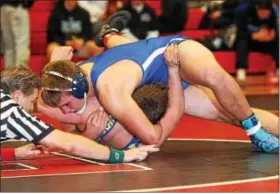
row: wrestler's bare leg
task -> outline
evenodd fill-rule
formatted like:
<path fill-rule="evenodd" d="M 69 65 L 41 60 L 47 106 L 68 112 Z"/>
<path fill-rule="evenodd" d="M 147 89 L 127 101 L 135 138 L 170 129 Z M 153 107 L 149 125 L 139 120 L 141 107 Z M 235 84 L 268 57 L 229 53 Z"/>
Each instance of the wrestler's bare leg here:
<path fill-rule="evenodd" d="M 192 46 L 196 47 L 202 52 L 190 52 L 191 56 L 193 60 L 186 60 L 191 58 L 185 56 L 181 58 L 181 62 L 190 61 L 192 65 L 187 62 L 186 65 L 181 65 L 182 71 L 182 77 L 187 81 L 192 82 L 196 82 L 197 77 L 202 77 L 199 82 L 206 82 L 205 77 L 199 73 L 204 71 L 197 70 L 197 66 L 193 64 L 203 64 L 200 66 L 205 66 L 206 74 L 208 73 L 211 77 L 211 68 L 215 70 L 216 74 L 212 75 L 218 79 L 221 75 L 217 73 L 222 71 L 222 74 L 230 84 L 229 85 L 221 84 L 220 83 L 216 86 L 219 94 L 219 88 L 223 87 L 228 90 L 223 90 L 220 94 L 222 101 L 227 101 L 226 96 L 232 94 L 232 89 L 234 89 L 241 100 L 241 104 L 239 103 L 235 104 L 240 106 L 243 104 L 248 110 L 244 111 L 248 113 L 245 113 L 242 118 L 239 114 L 243 107 L 239 110 L 238 106 L 234 107 L 238 114 L 239 118 L 237 118 L 231 113 L 225 109 L 217 99 L 213 91 L 208 88 L 198 85 L 194 86 L 190 86 L 185 92 L 185 106 L 186 104 L 185 112 L 186 114 L 212 120 L 216 120 L 225 122 L 240 126 L 240 121 L 246 118 L 252 114 L 252 112 L 256 113 L 260 120 L 264 128 L 270 132 L 278 136 L 279 135 L 278 128 L 278 120 L 277 116 L 267 111 L 262 110 L 253 108 L 252 111 L 243 93 L 232 77 L 225 72 L 219 65 L 210 51 L 199 44 L 193 41 L 189 41 Z M 125 37 L 118 35 L 112 35 L 105 44 L 109 48 L 132 42 L 132 41 Z M 191 70 L 198 72 L 199 76 L 194 76 L 190 73 L 189 73 L 188 69 L 183 68 L 188 65 L 194 68 Z M 206 65 L 205 61 L 212 61 L 211 65 Z M 184 51 L 191 46 L 186 46 L 188 47 L 182 49 L 184 53 Z M 211 84 L 211 80 L 210 83 L 205 83 L 205 85 Z M 194 51 L 197 49 L 188 49 Z M 231 111 L 231 102 L 229 102 Z M 185 44 L 183 41 L 181 44 Z M 207 60 L 208 57 L 211 60 Z M 232 85 L 233 87 L 228 86 Z"/>
<path fill-rule="evenodd" d="M 180 59 L 181 67 L 181 77 L 190 83 L 195 84 L 201 85 L 212 89 L 216 97 L 225 110 L 230 113 L 237 119 L 241 121 L 249 117 L 253 113 L 242 91 L 239 86 L 235 81 L 219 64 L 215 59 L 211 51 L 206 48 L 197 42 L 191 40 L 187 40 L 179 44 Z"/>
<path fill-rule="evenodd" d="M 193 116 L 210 120 L 215 120 L 229 123 L 234 125 L 241 126 L 240 121 L 236 119 L 224 109 L 218 101 L 213 92 L 208 88 L 198 85 L 191 85 L 184 91 L 185 101 L 185 114 Z M 279 136 L 278 126 L 279 122 L 278 121 L 278 117 L 272 113 L 260 109 L 252 108 L 253 112 L 258 116 L 264 128 L 271 133 L 277 136 Z"/>
<path fill-rule="evenodd" d="M 111 36 L 108 39 L 108 41 L 105 41 L 104 44 L 108 49 L 111 48 L 121 45 L 130 43 L 135 42 L 123 36 L 115 34 L 111 35 L 113 34 L 108 35 Z"/>

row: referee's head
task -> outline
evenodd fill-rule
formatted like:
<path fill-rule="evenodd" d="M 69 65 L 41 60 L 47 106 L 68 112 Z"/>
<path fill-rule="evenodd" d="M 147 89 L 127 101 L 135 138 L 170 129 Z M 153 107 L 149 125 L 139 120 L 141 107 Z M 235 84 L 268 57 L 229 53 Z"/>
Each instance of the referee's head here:
<path fill-rule="evenodd" d="M 36 102 L 38 95 L 39 89 L 41 88 L 41 84 L 39 76 L 37 75 L 28 68 L 24 66 L 17 66 L 9 68 L 8 68 L 1 72 L 1 89 L 3 89 L 6 93 L 10 94 L 13 99 L 14 100 L 27 111 L 32 111 Z"/>

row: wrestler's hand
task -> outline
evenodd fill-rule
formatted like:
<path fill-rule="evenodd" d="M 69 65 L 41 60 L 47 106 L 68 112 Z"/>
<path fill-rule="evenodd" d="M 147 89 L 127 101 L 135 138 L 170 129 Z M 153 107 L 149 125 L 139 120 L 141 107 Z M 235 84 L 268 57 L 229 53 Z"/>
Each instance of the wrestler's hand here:
<path fill-rule="evenodd" d="M 148 146 L 144 146 L 136 148 L 135 148 L 125 151 L 124 163 L 125 162 L 130 162 L 137 161 L 139 162 L 145 160 L 148 155 L 148 154 L 156 152 L 160 151 L 159 150 L 159 148 L 156 148 L 155 145 L 146 145 Z"/>
<path fill-rule="evenodd" d="M 51 63 L 52 61 L 65 60 L 71 60 L 73 56 L 73 48 L 70 46 L 59 46 L 61 47 L 56 47 L 52 53 L 51 58 Z"/>
<path fill-rule="evenodd" d="M 170 44 L 172 45 L 168 46 L 164 54 L 165 63 L 167 64 L 169 68 L 179 68 L 180 62 L 179 56 L 178 45 L 176 44 Z"/>
<path fill-rule="evenodd" d="M 84 133 L 83 131 L 82 134 L 82 135 L 91 139 L 94 139 L 105 130 L 108 119 L 108 114 L 103 110 L 105 109 L 101 108 L 100 109 L 92 113 L 87 120 Z"/>
<path fill-rule="evenodd" d="M 16 159 L 20 159 L 25 158 L 29 156 L 38 155 L 41 153 L 41 150 L 37 148 L 34 144 L 27 144 L 27 145 L 20 147 L 16 148 L 15 151 L 15 155 Z"/>

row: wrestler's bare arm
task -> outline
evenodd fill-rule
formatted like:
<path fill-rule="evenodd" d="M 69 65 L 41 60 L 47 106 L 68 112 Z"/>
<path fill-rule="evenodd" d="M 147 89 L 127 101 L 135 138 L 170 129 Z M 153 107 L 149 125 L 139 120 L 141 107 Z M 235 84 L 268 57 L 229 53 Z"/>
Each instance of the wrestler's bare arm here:
<path fill-rule="evenodd" d="M 75 113 L 71 113 L 67 114 L 62 113 L 60 109 L 47 106 L 43 105 L 40 103 L 38 103 L 37 108 L 39 112 L 49 117 L 57 120 L 61 122 L 61 129 L 66 132 L 69 132 L 82 135 L 92 140 L 94 140 L 105 130 L 108 119 L 108 114 L 103 111 L 105 114 L 100 115 L 99 111 L 95 111 L 91 113 L 91 114 L 87 116 L 83 116 L 83 118 Z M 117 126 L 123 130 L 124 130 L 122 126 L 120 125 L 115 125 L 113 129 L 111 130 L 116 130 Z M 71 118 L 71 120 L 68 119 Z"/>
<path fill-rule="evenodd" d="M 39 98 L 37 102 L 37 111 L 51 118 L 53 118 L 63 123 L 69 123 L 69 118 L 71 118 L 71 123 L 81 123 L 81 121 L 80 117 L 76 114 L 75 113 L 63 114 L 59 108 L 55 108 L 46 106 L 42 101 L 40 98 Z"/>
<path fill-rule="evenodd" d="M 148 119 L 131 96 L 136 87 L 138 86 L 142 79 L 142 70 L 138 65 L 131 61 L 123 60 L 111 66 L 102 73 L 97 82 L 97 88 L 100 102 L 107 112 L 117 119 L 131 134 L 135 135 L 143 142 L 147 144 L 154 144 L 158 142 L 161 134 L 161 130 L 159 125 L 153 125 Z"/>
<path fill-rule="evenodd" d="M 177 124 L 184 112 L 184 105 L 183 90 L 181 84 L 178 67 L 174 67 L 174 60 L 177 56 L 178 49 L 169 47 L 167 54 L 171 56 L 168 59 L 168 64 L 173 67 L 169 68 L 170 80 L 170 100 L 168 111 L 163 119 L 161 120 L 160 125 L 153 125 L 138 106 L 131 96 L 132 93 L 139 84 L 142 78 L 139 78 L 139 75 L 142 75 L 142 71 L 138 65 L 132 64 L 134 62 L 124 61 L 117 63 L 106 70 L 100 77 L 97 83 L 97 87 L 100 101 L 108 112 L 114 116 L 131 134 L 135 135 L 143 142 L 147 144 L 152 144 L 157 143 L 160 145 L 170 134 Z M 161 126 L 165 129 L 162 135 Z"/>
<path fill-rule="evenodd" d="M 169 99 L 168 100 L 168 105 L 166 113 L 162 119 L 161 118 L 160 122 L 162 129 L 162 135 L 159 142 L 156 144 L 159 146 L 168 138 L 171 133 L 175 128 L 184 113 L 184 93 L 179 72 L 179 68 L 178 45 L 173 45 L 169 46 L 164 55 L 165 61 L 168 66 L 168 84 L 169 88 L 168 95 Z"/>

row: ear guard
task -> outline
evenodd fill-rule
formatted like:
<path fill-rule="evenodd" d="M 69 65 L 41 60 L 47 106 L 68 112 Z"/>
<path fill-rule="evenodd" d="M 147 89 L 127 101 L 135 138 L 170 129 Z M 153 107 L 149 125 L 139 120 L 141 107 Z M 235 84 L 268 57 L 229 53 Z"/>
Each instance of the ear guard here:
<path fill-rule="evenodd" d="M 87 94 L 89 90 L 89 85 L 87 80 L 83 74 L 81 73 L 76 74 L 73 78 L 71 78 L 67 76 L 65 76 L 60 73 L 53 71 L 47 71 L 46 74 L 53 75 L 67 80 L 71 82 L 70 87 L 69 89 L 50 88 L 44 88 L 45 90 L 52 91 L 66 91 L 70 92 L 73 96 L 79 99 L 83 99 L 85 94 Z"/>

